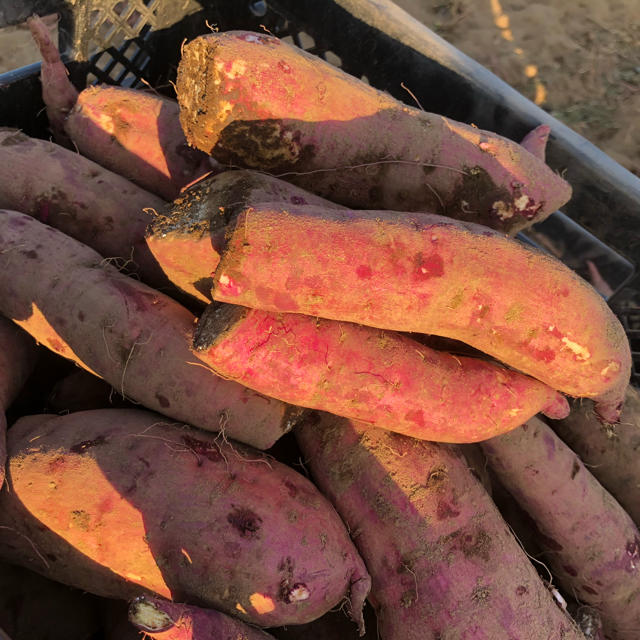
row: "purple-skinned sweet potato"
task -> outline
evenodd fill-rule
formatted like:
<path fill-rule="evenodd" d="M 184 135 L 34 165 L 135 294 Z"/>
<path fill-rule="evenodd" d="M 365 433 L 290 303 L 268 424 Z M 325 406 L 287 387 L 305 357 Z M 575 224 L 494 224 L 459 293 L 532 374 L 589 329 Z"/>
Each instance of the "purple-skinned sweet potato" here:
<path fill-rule="evenodd" d="M 194 338 L 194 354 L 218 374 L 267 395 L 297 406 L 328 411 L 422 439 L 446 442 L 476 442 L 515 428 L 540 411 L 553 415 L 567 415 L 569 405 L 561 394 L 534 379 L 498 365 L 475 358 L 459 357 L 433 350 L 397 333 L 349 323 L 319 319 L 299 314 L 278 314 L 217 303 L 209 306 L 199 320 Z"/>
<path fill-rule="evenodd" d="M 4 484 L 6 449 L 6 434 L 7 422 L 5 413 L 9 406 L 23 386 L 34 367 L 36 360 L 36 346 L 32 338 L 13 323 L 4 317 L 0 315 L 0 487 Z"/>
<path fill-rule="evenodd" d="M 189 143 L 218 159 L 221 163 L 258 169 L 277 175 L 331 200 L 354 208 L 426 211 L 477 222 L 512 234 L 546 217 L 570 199 L 571 187 L 542 161 L 520 145 L 502 136 L 410 107 L 307 52 L 267 34 L 242 31 L 228 31 L 198 37 L 184 47 L 178 71 L 177 90 L 182 125 Z"/>
<path fill-rule="evenodd" d="M 640 626 L 640 532 L 627 513 L 597 481 L 571 449 L 541 420 L 534 418 L 518 429 L 481 443 L 490 465 L 500 480 L 534 521 L 540 532 L 539 543 L 546 552 L 545 559 L 561 586 L 580 601 L 596 608 L 601 613 L 605 634 L 613 640 L 636 640 Z"/>
<path fill-rule="evenodd" d="M 30 30 L 43 58 L 42 77 L 43 97 L 53 131 L 59 138 L 68 139 L 79 152 L 110 170 L 129 179 L 138 185 L 168 200 L 177 196 L 180 189 L 211 170 L 213 166 L 205 154 L 188 147 L 179 122 L 179 107 L 175 101 L 156 94 L 114 86 L 91 86 L 80 93 L 71 85 L 57 49 L 51 41 L 48 30 L 36 15 L 28 21 Z"/>
<path fill-rule="evenodd" d="M 630 376 L 631 358 L 629 343 L 622 325 L 596 290 L 561 262 L 486 227 L 429 214 L 308 208 L 255 206 L 240 212 L 214 277 L 213 299 L 269 311 L 298 313 L 395 330 L 439 335 L 460 340 L 568 395 L 594 398 L 601 419 L 616 422 Z"/>
<path fill-rule="evenodd" d="M 20 131 L 0 128 L 0 208 L 20 211 L 56 228 L 89 246 L 128 273 L 134 274 L 154 288 L 166 288 L 169 282 L 146 245 L 144 237 L 146 229 L 153 219 L 151 212 L 165 206 L 163 200 L 79 154 L 51 142 L 28 137 Z"/>
<path fill-rule="evenodd" d="M 640 466 L 637 461 L 640 451 L 640 394 L 636 388 L 629 386 L 626 391 L 625 402 L 618 425 L 601 425 L 590 400 L 573 401 L 570 415 L 563 420 L 553 421 L 549 423 L 562 440 L 577 454 L 592 474 L 614 497 L 628 513 L 637 525 L 640 526 Z"/>
<path fill-rule="evenodd" d="M 0 311 L 29 332 L 37 341 L 107 381 L 122 395 L 175 419 L 212 431 L 223 431 L 227 436 L 261 448 L 269 448 L 290 426 L 297 409 L 258 394 L 236 383 L 221 379 L 191 354 L 190 343 L 195 317 L 177 302 L 118 271 L 93 250 L 57 230 L 21 213 L 0 211 L 0 253 L 3 267 L 0 273 Z"/>
<path fill-rule="evenodd" d="M 140 596 L 132 601 L 129 608 L 129 621 L 143 632 L 145 636 L 157 640 L 214 640 L 219 639 L 240 640 L 274 640 L 272 635 L 213 609 L 204 609 L 199 607 L 171 602 L 150 596 Z"/>
<path fill-rule="evenodd" d="M 345 523 L 373 578 L 369 599 L 377 614 L 379 637 L 385 640 L 435 640 L 444 638 L 544 640 L 578 640 L 581 636 L 569 618 L 559 609 L 504 522 L 487 493 L 471 473 L 462 455 L 450 446 L 418 440 L 323 413 L 302 422 L 293 430 L 315 482 L 333 503 Z"/>
<path fill-rule="evenodd" d="M 146 232 L 147 245 L 166 275 L 174 285 L 202 302 L 211 302 L 212 275 L 219 262 L 227 225 L 244 207 L 265 203 L 300 206 L 309 205 L 337 208 L 341 207 L 284 181 L 257 171 L 228 171 L 206 178 L 187 188 L 173 202 L 158 210 Z"/>
<path fill-rule="evenodd" d="M 549 125 L 539 125 L 527 134 L 520 144 L 532 154 L 544 162 L 546 154 L 546 149 L 551 129 Z"/>
<path fill-rule="evenodd" d="M 59 416 L 43 415 L 23 417 L 10 428 L 7 484 L 0 496 L 0 557 L 33 569 L 46 576 L 105 597 L 131 598 L 147 592 L 178 601 L 217 609 L 253 624 L 266 627 L 309 622 L 347 599 L 353 619 L 363 628 L 362 609 L 371 580 L 342 523 L 332 506 L 305 477 L 256 450 L 183 425 L 168 424 L 164 417 L 147 411 L 108 409 Z"/>
<path fill-rule="evenodd" d="M 11 635 L 12 640 L 90 640 L 94 638 L 99 626 L 97 599 L 91 595 L 53 581 L 27 569 L 5 563 L 0 563 L 0 626 Z"/>

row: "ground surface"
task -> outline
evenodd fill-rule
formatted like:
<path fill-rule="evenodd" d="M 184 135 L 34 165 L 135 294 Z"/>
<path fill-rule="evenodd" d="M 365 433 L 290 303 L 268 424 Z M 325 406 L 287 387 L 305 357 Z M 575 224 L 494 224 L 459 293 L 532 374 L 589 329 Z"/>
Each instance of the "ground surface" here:
<path fill-rule="evenodd" d="M 394 0 L 403 8 L 462 51 L 474 58 L 526 96 L 595 144 L 627 168 L 640 176 L 640 0 L 572 0 L 566 3 L 555 0 Z"/>

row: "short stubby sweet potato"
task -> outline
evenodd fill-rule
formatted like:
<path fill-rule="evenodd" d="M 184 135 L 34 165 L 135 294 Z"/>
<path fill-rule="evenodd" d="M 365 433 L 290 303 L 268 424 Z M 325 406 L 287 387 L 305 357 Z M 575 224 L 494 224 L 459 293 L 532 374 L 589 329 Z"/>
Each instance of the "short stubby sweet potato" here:
<path fill-rule="evenodd" d="M 178 70 L 177 90 L 181 122 L 189 143 L 215 157 L 223 164 L 259 169 L 284 178 L 333 201 L 356 208 L 427 211 L 484 224 L 512 234 L 543 219 L 570 199 L 571 189 L 568 183 L 522 146 L 499 135 L 407 106 L 313 55 L 269 35 L 240 31 L 202 35 L 185 46 Z"/>
<path fill-rule="evenodd" d="M 305 477 L 260 452 L 195 429 L 168 424 L 163 416 L 142 410 L 108 409 L 57 416 L 43 415 L 20 418 L 10 430 L 7 487 L 0 495 L 0 556 L 68 584 L 106 597 L 133 598 L 145 591 L 177 601 L 216 609 L 262 627 L 309 622 L 347 598 L 351 603 L 352 617 L 362 625 L 362 609 L 371 581 L 344 525 L 331 505 Z"/>
<path fill-rule="evenodd" d="M 594 398 L 601 418 L 616 422 L 630 375 L 631 359 L 629 343 L 623 327 L 601 296 L 587 283 L 559 261 L 485 227 L 428 214 L 379 211 L 332 210 L 309 206 L 304 208 L 250 206 L 238 216 L 214 278 L 214 300 L 273 311 L 299 313 L 396 330 L 434 334 L 460 340 L 568 395 Z"/>
<path fill-rule="evenodd" d="M 214 640 L 218 639 L 241 640 L 274 640 L 273 636 L 259 629 L 250 626 L 236 619 L 212 609 L 205 609 L 189 605 L 175 603 L 151 596 L 140 596 L 131 602 L 128 616 L 131 623 L 147 637 L 157 640 Z"/>
<path fill-rule="evenodd" d="M 337 208 L 341 207 L 284 181 L 257 171 L 238 170 L 225 172 L 206 178 L 187 188 L 172 202 L 158 210 L 146 232 L 147 245 L 166 275 L 174 285 L 198 300 L 207 303 L 211 301 L 212 275 L 219 262 L 227 225 L 244 207 L 264 203 L 302 206 L 308 204 Z"/>
<path fill-rule="evenodd" d="M 311 416 L 293 430 L 315 482 L 332 502 L 345 522 L 373 578 L 369 599 L 377 614 L 379 637 L 388 640 L 436 640 L 447 638 L 494 640 L 510 638 L 521 640 L 577 640 L 582 637 L 566 614 L 558 608 L 537 573 L 511 533 L 487 493 L 468 468 L 464 458 L 454 447 L 418 440 L 327 414 Z"/>
<path fill-rule="evenodd" d="M 20 211 L 56 228 L 91 247 L 125 271 L 137 276 L 154 288 L 166 288 L 169 282 L 146 245 L 144 238 L 146 228 L 153 221 L 152 213 L 166 204 L 162 199 L 77 153 L 50 142 L 29 137 L 14 129 L 0 128 L 0 208 Z"/>
<path fill-rule="evenodd" d="M 200 318 L 194 338 L 194 354 L 220 375 L 294 405 L 327 411 L 421 439 L 446 442 L 476 442 L 513 429 L 540 411 L 554 415 L 568 415 L 568 405 L 565 398 L 543 383 L 498 365 L 475 358 L 459 357 L 433 350 L 397 333 L 349 323 L 319 319 L 299 314 L 278 314 L 231 305 L 211 304 Z"/>
<path fill-rule="evenodd" d="M 56 46 L 52 43 L 49 32 L 37 15 L 29 19 L 30 30 L 43 58 L 42 75 L 43 96 L 51 126 L 59 141 L 70 141 L 72 147 L 89 158 L 167 200 L 176 197 L 182 187 L 212 170 L 213 166 L 205 154 L 190 148 L 187 144 L 179 122 L 179 109 L 176 102 L 160 95 L 116 86 L 92 86 L 78 94 L 70 82 Z"/>
<path fill-rule="evenodd" d="M 254 392 L 234 382 L 221 379 L 191 354 L 190 343 L 195 316 L 172 299 L 119 272 L 92 249 L 55 229 L 21 213 L 0 210 L 0 254 L 3 260 L 0 275 L 0 312 L 28 331 L 37 341 L 109 382 L 120 394 L 168 416 L 204 429 L 224 432 L 227 436 L 261 448 L 268 448 L 289 429 L 298 410 Z"/>
<path fill-rule="evenodd" d="M 622 506 L 629 514 L 636 524 L 640 527 L 640 466 L 637 461 L 640 451 L 640 394 L 636 388 L 629 386 L 626 391 L 624 407 L 618 425 L 601 425 L 590 400 L 573 401 L 570 415 L 561 420 L 548 422 L 552 428 L 571 449 L 576 453 L 602 485 Z"/>
<path fill-rule="evenodd" d="M 579 601 L 594 607 L 601 613 L 606 636 L 614 640 L 636 640 L 640 626 L 640 533 L 630 517 L 608 492 L 603 488 L 571 449 L 541 420 L 533 418 L 518 429 L 481 443 L 489 464 L 502 483 L 534 521 L 540 533 L 538 542 L 547 552 L 544 558 L 562 587 Z"/>

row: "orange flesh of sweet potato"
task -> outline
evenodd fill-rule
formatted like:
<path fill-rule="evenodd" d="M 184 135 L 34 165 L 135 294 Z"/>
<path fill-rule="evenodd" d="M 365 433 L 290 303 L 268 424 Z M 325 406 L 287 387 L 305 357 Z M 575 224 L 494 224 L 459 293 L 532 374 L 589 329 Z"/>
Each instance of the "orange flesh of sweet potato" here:
<path fill-rule="evenodd" d="M 435 640 L 445 638 L 544 640 L 577 640 L 582 637 L 555 603 L 480 483 L 474 478 L 463 457 L 452 447 L 419 440 L 323 413 L 318 423 L 307 419 L 294 429 L 295 436 L 314 478 L 344 520 L 373 578 L 370 599 L 377 613 L 379 637 L 389 640 Z"/>
<path fill-rule="evenodd" d="M 172 284 L 204 303 L 211 302 L 212 275 L 219 262 L 227 224 L 245 207 L 263 203 L 303 206 L 309 204 L 337 208 L 341 207 L 286 182 L 260 172 L 242 170 L 224 172 L 204 179 L 186 189 L 171 203 L 158 211 L 146 233 L 146 243 Z"/>
<path fill-rule="evenodd" d="M 195 354 L 221 376 L 231 379 L 265 394 L 299 406 L 325 410 L 422 439 L 447 442 L 472 442 L 482 440 L 515 428 L 540 411 L 563 416 L 569 411 L 566 400 L 554 390 L 536 380 L 494 364 L 471 358 L 453 356 L 432 350 L 399 334 L 343 322 L 321 320 L 298 314 L 278 314 L 228 305 L 211 305 L 199 321 L 194 341 Z"/>
<path fill-rule="evenodd" d="M 105 597 L 129 598 L 147 592 L 195 605 L 214 608 L 247 622 L 266 627 L 307 622 L 320 616 L 346 598 L 350 600 L 353 619 L 362 624 L 362 608 L 371 580 L 337 513 L 315 487 L 302 475 L 253 449 L 183 425 L 169 425 L 162 416 L 148 411 L 108 409 L 57 416 L 29 416 L 16 421 L 9 433 L 9 459 L 6 490 L 0 493 L 0 556 L 63 582 Z"/>
<path fill-rule="evenodd" d="M 546 559 L 561 586 L 580 601 L 593 606 L 601 613 L 606 634 L 616 640 L 632 640 L 637 638 L 640 625 L 640 533 L 630 517 L 607 491 L 602 487 L 574 453 L 554 434 L 553 430 L 536 417 L 518 429 L 481 443 L 489 463 L 502 483 L 532 518 L 541 532 L 540 543 L 548 552 Z"/>
<path fill-rule="evenodd" d="M 42 344 L 106 380 L 121 394 L 163 414 L 208 430 L 224 431 L 226 436 L 263 448 L 268 448 L 288 429 L 297 410 L 278 401 L 264 397 L 236 383 L 220 379 L 208 368 L 196 362 L 189 349 L 189 342 L 195 318 L 189 311 L 170 298 L 119 272 L 92 249 L 28 216 L 16 212 L 0 211 L 0 251 L 3 257 L 3 268 L 0 274 L 0 311 L 29 332 Z"/>
<path fill-rule="evenodd" d="M 266 34 L 235 31 L 200 36 L 185 46 L 178 71 L 177 88 L 181 122 L 189 143 L 224 163 L 267 171 L 338 203 L 357 208 L 426 211 L 477 222 L 514 234 L 534 221 L 540 221 L 571 198 L 570 186 L 524 147 L 501 136 L 407 106 L 312 55 Z"/>
<path fill-rule="evenodd" d="M 616 422 L 630 374 L 631 356 L 626 332 L 598 292 L 560 262 L 485 227 L 428 214 L 379 211 L 330 210 L 311 206 L 303 208 L 254 206 L 240 213 L 214 278 L 214 300 L 273 311 L 299 313 L 390 329 L 434 334 L 460 340 L 568 395 L 594 398 L 601 418 Z"/>

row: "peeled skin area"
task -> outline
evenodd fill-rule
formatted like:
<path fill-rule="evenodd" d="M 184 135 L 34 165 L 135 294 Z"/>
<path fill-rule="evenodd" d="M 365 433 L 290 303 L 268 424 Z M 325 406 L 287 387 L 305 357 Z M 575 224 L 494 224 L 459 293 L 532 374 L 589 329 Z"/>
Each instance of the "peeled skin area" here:
<path fill-rule="evenodd" d="M 444 638 L 544 640 L 577 640 L 583 637 L 556 604 L 479 481 L 473 475 L 461 454 L 449 446 L 419 440 L 323 413 L 316 419 L 303 422 L 293 431 L 315 482 L 338 509 L 373 577 L 369 599 L 377 613 L 379 637 L 388 640 L 436 640 Z"/>
<path fill-rule="evenodd" d="M 626 332 L 607 304 L 593 288 L 562 263 L 488 228 L 430 214 L 377 211 L 331 210 L 308 206 L 303 209 L 255 206 L 240 213 L 214 278 L 213 299 L 270 311 L 300 313 L 394 330 L 440 335 L 466 343 L 568 395 L 594 398 L 601 419 L 616 422 L 630 376 L 631 356 Z"/>
<path fill-rule="evenodd" d="M 581 462 L 574 452 L 561 441 L 547 425 L 534 417 L 517 430 L 488 440 L 481 445 L 490 466 L 501 482 L 533 520 L 541 533 L 538 537 L 541 545 L 547 552 L 545 559 L 559 584 L 579 601 L 592 606 L 600 612 L 606 636 L 614 640 L 636 640 L 640 626 L 640 533 L 630 517 Z"/>
<path fill-rule="evenodd" d="M 344 322 L 318 319 L 298 314 L 278 314 L 228 305 L 213 304 L 200 318 L 194 339 L 194 354 L 220 375 L 267 395 L 295 405 L 328 411 L 422 439 L 445 442 L 476 442 L 513 429 L 540 411 L 559 416 L 568 413 L 567 401 L 554 390 L 538 381 L 498 365 L 474 358 L 460 357 L 433 350 L 399 334 Z"/>
<path fill-rule="evenodd" d="M 610 492 L 629 514 L 636 524 L 640 527 L 640 467 L 638 460 L 640 449 L 640 394 L 636 388 L 629 386 L 626 391 L 624 407 L 618 425 L 601 425 L 590 400 L 573 401 L 570 416 L 560 420 L 549 423 L 562 440 L 575 452 L 606 490 Z"/>
<path fill-rule="evenodd" d="M 499 135 L 407 106 L 315 56 L 264 33 L 232 31 L 199 36 L 184 47 L 176 81 L 181 123 L 190 144 L 210 154 L 221 163 L 269 172 L 340 204 L 354 208 L 429 211 L 487 225 L 512 234 L 543 219 L 570 199 L 571 187 L 544 163 L 522 146 Z"/>
<path fill-rule="evenodd" d="M 212 609 L 206 609 L 167 601 L 149 596 L 142 596 L 132 601 L 129 610 L 129 621 L 148 637 L 158 640 L 210 640 L 219 638 L 233 640 L 275 640 L 269 634 Z"/>
<path fill-rule="evenodd" d="M 137 90 L 110 86 L 93 86 L 82 91 L 64 124 L 65 131 L 82 154 L 166 200 L 170 200 L 177 196 L 183 187 L 212 170 L 212 165 L 206 155 L 189 147 L 180 126 L 178 104 L 167 98 Z"/>
<path fill-rule="evenodd" d="M 167 296 L 119 272 L 92 249 L 55 229 L 19 212 L 0 211 L 0 253 L 3 257 L 3 268 L 0 272 L 0 312 L 30 333 L 38 342 L 110 383 L 120 394 L 172 418 L 212 431 L 224 431 L 226 436 L 260 448 L 268 448 L 290 428 L 297 410 L 218 376 L 195 360 L 189 348 L 195 317 L 185 308 Z"/>
<path fill-rule="evenodd" d="M 7 488 L 0 495 L 0 558 L 32 568 L 51 578 L 106 597 L 131 598 L 145 591 L 173 600 L 216 609 L 250 623 L 265 627 L 309 622 L 348 598 L 354 620 L 362 623 L 361 610 L 371 582 L 344 526 L 330 504 L 305 477 L 259 452 L 236 443 L 226 443 L 215 435 L 166 422 L 164 417 L 147 411 L 108 409 L 57 416 L 29 416 L 16 422 L 10 431 Z"/>

